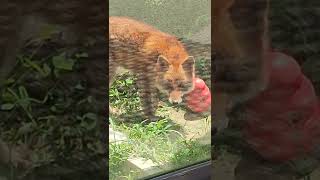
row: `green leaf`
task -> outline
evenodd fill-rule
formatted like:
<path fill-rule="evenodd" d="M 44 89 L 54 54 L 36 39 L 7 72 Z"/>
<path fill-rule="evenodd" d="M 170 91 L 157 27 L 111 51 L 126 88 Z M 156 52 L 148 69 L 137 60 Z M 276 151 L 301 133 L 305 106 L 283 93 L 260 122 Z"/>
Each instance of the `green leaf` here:
<path fill-rule="evenodd" d="M 88 99 L 88 103 L 92 103 L 93 101 L 93 97 L 92 96 L 88 96 L 87 101 Z"/>
<path fill-rule="evenodd" d="M 5 84 L 9 85 L 10 84 L 14 83 L 15 81 L 15 79 L 14 78 L 10 78 L 6 80 Z"/>
<path fill-rule="evenodd" d="M 47 93 L 43 100 L 39 100 L 34 98 L 28 98 L 31 102 L 35 102 L 40 104 L 44 104 L 48 99 L 49 97 L 48 93 Z"/>
<path fill-rule="evenodd" d="M 76 116 L 76 119 L 82 121 L 83 119 L 84 118 L 80 116 Z"/>
<path fill-rule="evenodd" d="M 56 106 L 51 106 L 50 109 L 51 111 L 56 112 L 57 112 L 57 110 Z"/>
<path fill-rule="evenodd" d="M 81 126 L 85 128 L 87 130 L 93 130 L 96 126 L 97 122 L 98 121 L 94 120 L 89 122 L 83 121 L 81 122 Z"/>
<path fill-rule="evenodd" d="M 88 56 L 88 54 L 86 53 L 80 53 L 75 55 L 77 59 L 78 58 L 87 58 Z"/>
<path fill-rule="evenodd" d="M 87 114 L 83 115 L 83 120 L 87 119 L 87 121 L 83 121 L 81 122 L 81 126 L 87 129 L 87 130 L 91 130 L 95 128 L 96 127 L 97 119 L 97 115 L 93 113 L 85 113 Z M 88 121 L 89 120 L 91 121 Z"/>
<path fill-rule="evenodd" d="M 19 93 L 21 98 L 28 98 L 29 96 L 25 87 L 23 86 L 19 86 Z"/>
<path fill-rule="evenodd" d="M 65 53 L 63 53 L 61 54 L 53 57 L 52 62 L 55 68 L 65 70 L 69 70 L 69 71 L 73 70 L 74 62 L 74 60 L 70 59 L 66 59 L 66 57 Z"/>
<path fill-rule="evenodd" d="M 1 106 L 1 110 L 12 110 L 14 108 L 15 104 L 8 103 L 6 104 L 2 104 Z"/>
<path fill-rule="evenodd" d="M 18 93 L 16 93 L 10 88 L 6 89 L 13 95 L 16 100 L 19 100 L 19 96 L 16 94 Z"/>
<path fill-rule="evenodd" d="M 4 92 L 3 94 L 2 92 L 2 100 L 7 102 L 11 102 L 15 100 L 15 96 L 8 92 Z"/>
<path fill-rule="evenodd" d="M 49 74 L 50 76 L 51 70 L 51 69 L 48 64 L 44 63 L 46 64 L 43 64 L 43 69 L 42 67 L 44 75 L 46 78 Z"/>
<path fill-rule="evenodd" d="M 130 85 L 133 84 L 133 80 L 131 79 L 127 79 L 125 80 L 126 84 Z"/>
<path fill-rule="evenodd" d="M 81 100 L 76 104 L 79 105 L 80 105 L 84 103 L 87 103 L 87 99 L 83 99 Z"/>
<path fill-rule="evenodd" d="M 26 63 L 31 67 L 41 74 L 42 75 L 44 75 L 44 73 L 41 67 L 37 64 L 29 59 L 25 59 Z"/>
<path fill-rule="evenodd" d="M 39 121 L 42 120 L 55 119 L 56 119 L 56 116 L 52 115 L 47 115 L 49 116 L 45 116 L 37 118 Z"/>
<path fill-rule="evenodd" d="M 93 113 L 87 113 L 82 117 L 93 120 L 97 120 L 97 115 Z"/>
<path fill-rule="evenodd" d="M 25 124 L 21 127 L 19 129 L 17 133 L 20 135 L 23 135 L 32 131 L 33 129 L 33 124 L 31 123 L 27 123 Z"/>
<path fill-rule="evenodd" d="M 75 87 L 75 89 L 80 90 L 84 90 L 85 89 L 79 82 Z"/>

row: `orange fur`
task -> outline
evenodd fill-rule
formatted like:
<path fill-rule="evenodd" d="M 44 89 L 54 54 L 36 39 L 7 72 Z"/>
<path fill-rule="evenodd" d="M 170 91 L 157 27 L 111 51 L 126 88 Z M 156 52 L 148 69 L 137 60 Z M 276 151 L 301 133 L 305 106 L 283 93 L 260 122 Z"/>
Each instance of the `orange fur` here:
<path fill-rule="evenodd" d="M 212 27 L 213 45 L 213 50 L 222 56 L 227 57 L 224 61 L 220 61 L 216 68 L 220 68 L 219 73 L 220 77 L 226 74 L 231 74 L 240 77 L 242 69 L 249 69 L 246 71 L 252 71 L 251 76 L 253 80 L 248 81 L 246 85 L 246 90 L 238 91 L 233 91 L 232 88 L 237 89 L 237 85 L 242 86 L 243 79 L 241 83 L 236 84 L 236 81 L 232 82 L 233 81 L 228 82 L 228 78 L 225 79 L 221 78 L 214 84 L 220 88 L 217 88 L 214 93 L 214 110 L 216 123 L 215 126 L 223 126 L 218 128 L 224 129 L 227 125 L 227 122 L 220 122 L 222 121 L 226 121 L 226 113 L 233 103 L 243 102 L 254 96 L 265 86 L 262 78 L 263 74 L 263 54 L 268 45 L 267 36 L 267 22 L 268 0 L 263 1 L 263 0 L 256 1 L 248 0 L 213 0 L 213 23 Z M 240 24 L 251 24 L 258 29 L 252 33 L 245 32 L 252 27 L 244 27 Z M 256 16 L 260 22 L 253 21 L 251 16 Z M 256 69 L 246 67 L 247 64 L 253 64 Z M 252 9 L 255 7 L 263 7 L 260 9 Z M 258 6 L 254 3 L 263 3 Z M 247 11 L 255 13 L 242 13 Z M 235 74 L 238 70 L 240 75 Z M 224 86 L 218 86 L 222 84 Z"/>
<path fill-rule="evenodd" d="M 122 17 L 109 17 L 109 38 L 113 39 L 117 39 L 121 41 L 129 41 L 137 43 L 140 51 L 149 54 L 154 53 L 158 53 L 166 57 L 170 64 L 177 66 L 183 63 L 187 58 L 188 54 L 181 43 L 173 36 L 160 31 L 148 25 L 130 18 Z"/>
<path fill-rule="evenodd" d="M 192 81 L 194 76 L 194 58 L 189 56 L 182 43 L 178 41 L 176 37 L 160 31 L 151 26 L 127 17 L 109 17 L 109 39 L 112 41 L 116 41 L 122 43 L 121 48 L 115 47 L 110 47 L 111 55 L 109 62 L 111 69 L 109 66 L 109 75 L 116 67 L 121 66 L 148 79 L 148 83 L 151 83 L 151 87 L 141 87 L 144 88 L 151 88 L 156 87 L 161 91 L 167 94 L 169 101 L 180 103 L 183 95 L 189 92 L 193 89 L 193 85 Z M 181 87 L 185 85 L 185 89 Z"/>
<path fill-rule="evenodd" d="M 213 49 L 220 52 L 221 53 L 231 55 L 235 57 L 243 57 L 244 55 L 241 44 L 237 41 L 238 35 L 231 19 L 230 18 L 229 10 L 233 4 L 235 0 L 214 0 L 213 3 L 213 23 L 212 27 L 214 27 L 212 32 L 214 37 L 213 42 Z"/>

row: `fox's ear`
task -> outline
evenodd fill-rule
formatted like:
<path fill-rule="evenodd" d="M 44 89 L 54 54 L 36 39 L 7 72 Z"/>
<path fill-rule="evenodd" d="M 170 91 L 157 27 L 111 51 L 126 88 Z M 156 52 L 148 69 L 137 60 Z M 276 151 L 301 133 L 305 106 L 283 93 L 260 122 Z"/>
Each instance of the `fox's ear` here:
<path fill-rule="evenodd" d="M 157 65 L 158 71 L 163 71 L 161 72 L 166 71 L 169 69 L 169 64 L 165 57 L 161 55 L 159 57 L 158 55 Z"/>
<path fill-rule="evenodd" d="M 194 72 L 195 68 L 194 70 L 195 66 L 194 68 L 195 62 L 195 60 L 193 56 L 189 56 L 182 65 L 184 70 L 185 71 L 189 74 Z"/>

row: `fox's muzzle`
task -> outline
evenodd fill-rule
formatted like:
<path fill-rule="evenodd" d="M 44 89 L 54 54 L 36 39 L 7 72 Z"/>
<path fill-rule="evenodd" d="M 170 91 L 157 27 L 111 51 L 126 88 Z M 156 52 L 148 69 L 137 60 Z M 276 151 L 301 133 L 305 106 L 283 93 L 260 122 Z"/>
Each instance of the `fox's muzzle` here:
<path fill-rule="evenodd" d="M 183 95 L 181 91 L 177 91 L 175 90 L 169 93 L 169 101 L 170 103 L 174 103 L 178 104 L 182 102 L 182 97 Z"/>

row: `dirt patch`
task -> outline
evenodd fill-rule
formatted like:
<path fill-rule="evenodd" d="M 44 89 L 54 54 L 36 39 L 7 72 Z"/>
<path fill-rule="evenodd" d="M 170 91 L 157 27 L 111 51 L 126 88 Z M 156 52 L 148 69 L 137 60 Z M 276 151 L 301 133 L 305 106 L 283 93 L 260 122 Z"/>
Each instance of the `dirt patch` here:
<path fill-rule="evenodd" d="M 182 129 L 183 134 L 186 138 L 187 139 L 196 139 L 202 144 L 211 144 L 211 116 L 207 116 L 201 117 L 200 115 L 196 117 L 192 120 L 187 120 L 184 118 L 187 112 L 181 109 L 171 108 L 169 108 L 167 113 L 168 113 L 171 120 L 176 124 L 180 125 Z"/>

